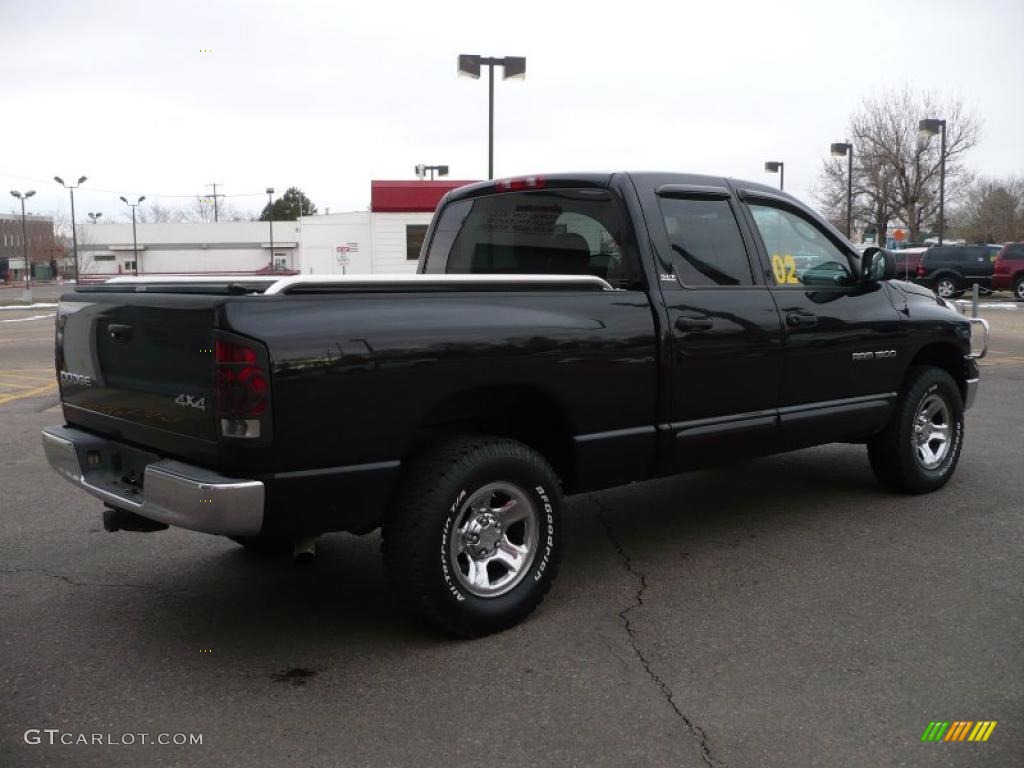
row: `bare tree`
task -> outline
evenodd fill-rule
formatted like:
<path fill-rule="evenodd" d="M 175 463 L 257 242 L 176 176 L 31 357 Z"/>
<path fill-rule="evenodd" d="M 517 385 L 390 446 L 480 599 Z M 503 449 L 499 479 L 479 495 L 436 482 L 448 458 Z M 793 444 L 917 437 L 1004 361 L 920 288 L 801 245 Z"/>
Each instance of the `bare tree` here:
<path fill-rule="evenodd" d="M 864 100 L 859 110 L 849 118 L 849 136 L 854 148 L 853 188 L 855 220 L 876 231 L 879 243 L 883 243 L 889 226 L 896 218 L 907 228 L 910 242 L 918 242 L 923 231 L 936 225 L 939 211 L 939 184 L 942 155 L 939 137 L 919 135 L 918 124 L 922 118 L 937 117 L 946 120 L 945 180 L 947 201 L 955 201 L 964 187 L 971 182 L 971 175 L 962 162 L 962 156 L 978 143 L 981 124 L 958 99 L 940 97 L 930 93 L 916 93 L 904 88 Z M 841 158 L 831 158 L 824 163 L 815 195 L 828 216 L 836 219 L 839 208 L 846 209 L 846 161 Z"/>
<path fill-rule="evenodd" d="M 215 221 L 212 197 L 197 196 L 196 198 L 191 198 L 188 204 L 180 207 L 171 207 L 163 204 L 158 200 L 148 200 L 136 209 L 136 221 L 141 224 L 160 223 L 177 223 L 210 222 Z M 251 213 L 240 211 L 232 205 L 224 201 L 218 201 L 217 221 L 248 221 L 252 219 Z M 119 218 L 123 221 L 131 221 L 131 211 L 124 211 Z"/>
<path fill-rule="evenodd" d="M 212 197 L 197 196 L 182 212 L 184 221 L 203 222 L 215 222 L 215 211 Z M 222 198 L 217 204 L 216 215 L 216 220 L 226 222 L 248 221 L 252 219 L 251 214 L 240 211 L 234 206 Z"/>
<path fill-rule="evenodd" d="M 954 226 L 958 234 L 969 242 L 982 242 L 997 243 L 1024 240 L 1024 178 L 1012 176 L 1004 179 L 986 178 L 978 179 L 966 189 L 962 196 L 962 202 L 953 215 Z"/>
<path fill-rule="evenodd" d="M 169 207 L 161 204 L 159 200 L 148 200 L 136 208 L 136 221 L 141 224 L 160 223 L 177 223 L 185 220 L 181 209 Z M 122 216 L 127 221 L 131 222 L 131 212 L 129 211 Z"/>

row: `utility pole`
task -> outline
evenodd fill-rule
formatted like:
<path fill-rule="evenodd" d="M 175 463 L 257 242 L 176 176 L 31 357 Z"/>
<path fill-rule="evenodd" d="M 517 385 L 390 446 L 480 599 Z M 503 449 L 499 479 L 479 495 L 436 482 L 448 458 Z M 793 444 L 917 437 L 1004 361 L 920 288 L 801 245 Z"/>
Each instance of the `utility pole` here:
<path fill-rule="evenodd" d="M 215 222 L 219 221 L 218 214 L 218 202 L 217 200 L 218 196 L 217 190 L 218 183 L 210 183 L 205 186 L 212 187 L 213 191 L 212 198 L 213 198 L 214 210 Z M 224 183 L 220 183 L 222 187 Z M 225 195 L 218 195 L 223 196 Z"/>

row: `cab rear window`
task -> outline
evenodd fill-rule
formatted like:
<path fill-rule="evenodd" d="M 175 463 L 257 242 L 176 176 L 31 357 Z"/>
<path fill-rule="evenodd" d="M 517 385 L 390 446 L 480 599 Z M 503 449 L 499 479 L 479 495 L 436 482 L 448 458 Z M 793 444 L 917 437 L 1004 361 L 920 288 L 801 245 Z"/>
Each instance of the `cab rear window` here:
<path fill-rule="evenodd" d="M 627 287 L 641 280 L 636 246 L 625 213 L 617 199 L 606 189 L 579 189 L 549 189 L 495 194 L 452 202 L 446 206 L 439 219 L 426 256 L 424 271 L 428 273 L 473 274 L 530 274 L 593 275 L 607 280 L 617 287 Z"/>

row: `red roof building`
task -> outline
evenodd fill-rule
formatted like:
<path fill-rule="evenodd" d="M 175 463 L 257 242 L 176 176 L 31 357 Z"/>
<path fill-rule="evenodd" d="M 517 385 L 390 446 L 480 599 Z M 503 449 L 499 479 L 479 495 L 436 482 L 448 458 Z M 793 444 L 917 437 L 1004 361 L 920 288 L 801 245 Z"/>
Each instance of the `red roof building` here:
<path fill-rule="evenodd" d="M 371 204 L 370 208 L 371 212 L 412 213 L 417 212 L 432 213 L 443 196 L 450 190 L 477 182 L 469 180 L 444 180 L 371 180 Z"/>

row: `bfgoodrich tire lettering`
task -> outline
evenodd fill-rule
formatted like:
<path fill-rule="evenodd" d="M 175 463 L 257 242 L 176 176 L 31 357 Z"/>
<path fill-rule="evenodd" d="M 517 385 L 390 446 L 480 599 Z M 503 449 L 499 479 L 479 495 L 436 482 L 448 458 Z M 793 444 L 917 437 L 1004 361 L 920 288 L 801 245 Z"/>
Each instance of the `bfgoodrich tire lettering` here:
<path fill-rule="evenodd" d="M 436 448 L 413 463 L 383 524 L 383 544 L 386 567 L 397 591 L 416 611 L 441 630 L 461 636 L 479 636 L 504 629 L 521 621 L 541 602 L 555 577 L 561 548 L 560 510 L 561 499 L 556 475 L 543 457 L 525 445 L 506 438 L 459 438 Z"/>
<path fill-rule="evenodd" d="M 958 463 L 964 439 L 964 414 L 961 394 L 954 380 L 944 369 L 928 366 L 910 368 L 889 422 L 884 430 L 868 442 L 869 461 L 876 477 L 882 485 L 892 490 L 909 493 L 925 493 L 939 489 L 950 479 Z"/>

